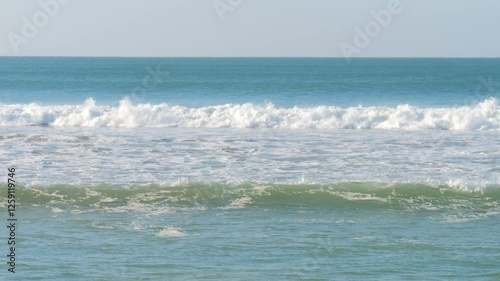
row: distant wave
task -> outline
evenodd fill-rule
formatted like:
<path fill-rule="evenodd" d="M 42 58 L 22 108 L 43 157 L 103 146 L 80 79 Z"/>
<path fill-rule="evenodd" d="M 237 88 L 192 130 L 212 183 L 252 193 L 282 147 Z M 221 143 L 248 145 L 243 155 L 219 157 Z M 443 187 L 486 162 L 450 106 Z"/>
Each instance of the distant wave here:
<path fill-rule="evenodd" d="M 230 104 L 193 108 L 177 105 L 163 104 L 133 104 L 127 99 L 120 101 L 119 106 L 100 106 L 92 99 L 88 99 L 83 105 L 73 105 L 45 106 L 37 104 L 0 104 L 0 126 L 42 126 L 67 127 L 117 127 L 132 128 L 136 127 L 167 128 L 173 127 L 186 128 L 269 128 L 292 129 L 359 129 L 404 130 L 414 131 L 423 130 L 478 131 L 500 131 L 500 109 L 498 99 L 490 98 L 478 104 L 470 106 L 442 108 L 421 108 L 409 105 L 400 105 L 396 107 L 346 107 L 328 106 L 281 108 L 271 104 L 264 105 L 246 104 Z"/>

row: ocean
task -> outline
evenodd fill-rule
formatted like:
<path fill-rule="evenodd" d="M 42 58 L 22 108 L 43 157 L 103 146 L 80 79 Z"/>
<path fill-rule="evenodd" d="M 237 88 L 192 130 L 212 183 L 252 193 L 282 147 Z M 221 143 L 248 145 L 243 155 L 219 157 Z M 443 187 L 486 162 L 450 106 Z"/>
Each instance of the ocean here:
<path fill-rule="evenodd" d="M 287 58 L 106 58 L 0 57 L 0 167 L 3 172 L 0 220 L 8 226 L 14 222 L 15 262 L 12 266 L 12 229 L 3 227 L 1 280 L 500 280 L 500 59 L 367 59 Z"/>

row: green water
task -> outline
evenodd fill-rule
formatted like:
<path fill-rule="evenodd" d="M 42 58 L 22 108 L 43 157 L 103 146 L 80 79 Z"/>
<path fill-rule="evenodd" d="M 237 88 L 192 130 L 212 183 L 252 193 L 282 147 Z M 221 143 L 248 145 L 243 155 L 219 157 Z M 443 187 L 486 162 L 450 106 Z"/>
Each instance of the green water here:
<path fill-rule="evenodd" d="M 356 59 L 266 58 L 72 58 L 0 57 L 0 172 L 1 203 L 0 220 L 7 225 L 7 168 L 16 167 L 16 275 L 7 272 L 9 228 L 2 227 L 0 248 L 1 280 L 326 280 L 500 280 L 500 90 L 500 59 Z"/>
<path fill-rule="evenodd" d="M 498 261 L 500 251 L 498 215 L 500 211 L 500 193 L 496 187 L 479 192 L 462 191 L 446 186 L 430 186 L 410 184 L 388 184 L 350 183 L 334 185 L 271 185 L 246 183 L 238 185 L 198 184 L 171 186 L 63 186 L 17 188 L 20 205 L 17 215 L 19 243 L 17 280 L 279 280 L 495 280 L 499 278 Z"/>

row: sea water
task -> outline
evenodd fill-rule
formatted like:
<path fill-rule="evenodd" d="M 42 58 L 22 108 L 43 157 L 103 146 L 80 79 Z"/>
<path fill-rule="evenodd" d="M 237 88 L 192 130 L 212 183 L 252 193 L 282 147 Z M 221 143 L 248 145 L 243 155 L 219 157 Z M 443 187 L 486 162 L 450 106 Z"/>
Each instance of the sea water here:
<path fill-rule="evenodd" d="M 1 223 L 7 224 L 8 168 L 16 168 L 16 274 L 8 273 L 9 244 L 2 242 L 2 280 L 187 280 L 500 280 L 500 64 L 500 59 L 352 59 L 224 58 L 4 58 L 0 58 L 0 166 L 3 171 Z M 9 237 L 8 229 L 3 227 L 2 237 Z"/>

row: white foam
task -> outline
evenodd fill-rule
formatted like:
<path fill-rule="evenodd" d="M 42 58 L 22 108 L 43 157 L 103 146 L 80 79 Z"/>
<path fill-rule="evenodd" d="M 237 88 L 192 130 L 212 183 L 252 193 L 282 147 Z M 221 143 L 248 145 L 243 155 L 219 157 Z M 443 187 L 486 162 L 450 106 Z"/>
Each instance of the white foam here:
<path fill-rule="evenodd" d="M 56 207 L 52 207 L 52 212 L 56 213 L 60 213 L 65 212 L 64 210 Z"/>
<path fill-rule="evenodd" d="M 172 227 L 167 227 L 160 229 L 156 236 L 165 237 L 182 237 L 187 236 L 187 234 L 183 232 L 182 232 L 180 228 Z"/>
<path fill-rule="evenodd" d="M 221 208 L 224 209 L 240 209 L 245 208 L 246 205 L 252 203 L 252 198 L 248 197 L 244 197 L 233 200 L 227 207 Z"/>
<path fill-rule="evenodd" d="M 121 101 L 118 106 L 98 106 L 91 98 L 81 105 L 42 106 L 34 103 L 30 104 L 0 105 L 0 126 L 19 126 L 48 125 L 58 127 L 123 127 L 127 128 L 142 127 L 160 128 L 165 127 L 198 128 L 275 128 L 298 129 L 369 129 L 392 130 L 442 130 L 461 131 L 500 130 L 500 107 L 497 99 L 491 98 L 476 105 L 470 106 L 443 108 L 423 108 L 407 105 L 400 105 L 396 107 L 351 107 L 345 108 L 333 106 L 280 108 L 270 104 L 265 105 L 243 104 L 231 104 L 193 108 L 178 105 L 160 104 L 133 104 L 127 99 Z"/>

